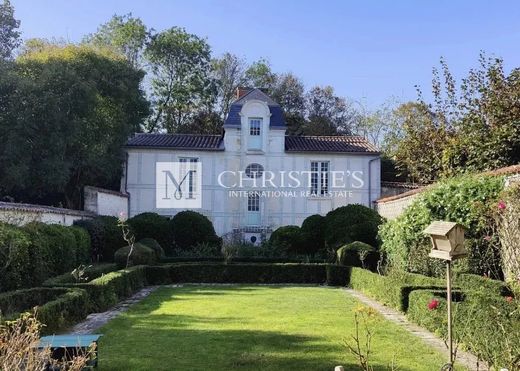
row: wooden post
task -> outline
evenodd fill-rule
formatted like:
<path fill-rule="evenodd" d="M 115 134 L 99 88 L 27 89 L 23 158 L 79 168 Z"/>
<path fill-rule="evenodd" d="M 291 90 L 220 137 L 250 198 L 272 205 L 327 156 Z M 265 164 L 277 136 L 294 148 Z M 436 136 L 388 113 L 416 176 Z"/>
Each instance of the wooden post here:
<path fill-rule="evenodd" d="M 448 259 L 447 264 L 447 295 L 448 329 L 448 342 L 450 357 L 450 365 L 453 366 L 454 359 L 453 354 L 453 349 L 452 326 L 452 298 L 451 275 L 451 263 Z"/>

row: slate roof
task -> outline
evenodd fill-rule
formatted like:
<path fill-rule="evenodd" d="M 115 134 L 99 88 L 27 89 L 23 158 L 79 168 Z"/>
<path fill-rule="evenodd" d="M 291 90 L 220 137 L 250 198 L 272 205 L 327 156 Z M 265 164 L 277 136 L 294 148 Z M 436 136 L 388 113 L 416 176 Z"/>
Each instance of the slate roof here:
<path fill-rule="evenodd" d="M 356 136 L 285 136 L 285 152 L 319 152 L 373 154 L 379 154 L 378 149 L 364 138 Z M 139 133 L 127 141 L 126 147 L 155 148 L 165 148 L 183 150 L 195 150 L 224 151 L 223 137 L 219 135 L 177 134 Z"/>
<path fill-rule="evenodd" d="M 126 147 L 168 148 L 183 150 L 197 150 L 220 151 L 224 151 L 223 139 L 222 135 L 208 135 L 186 134 L 172 134 L 150 133 L 139 133 L 128 140 Z"/>
<path fill-rule="evenodd" d="M 224 127 L 240 127 L 241 125 L 240 112 L 243 106 L 247 101 L 254 100 L 259 100 L 267 103 L 271 114 L 270 121 L 270 128 L 278 128 L 282 129 L 287 127 L 284 119 L 283 112 L 279 104 L 259 89 L 256 88 L 251 90 L 240 98 L 232 103 L 227 117 L 224 124 Z"/>
<path fill-rule="evenodd" d="M 285 152 L 326 152 L 349 153 L 357 153 L 378 154 L 379 152 L 377 148 L 363 137 L 355 136 L 286 136 L 285 141 Z"/>

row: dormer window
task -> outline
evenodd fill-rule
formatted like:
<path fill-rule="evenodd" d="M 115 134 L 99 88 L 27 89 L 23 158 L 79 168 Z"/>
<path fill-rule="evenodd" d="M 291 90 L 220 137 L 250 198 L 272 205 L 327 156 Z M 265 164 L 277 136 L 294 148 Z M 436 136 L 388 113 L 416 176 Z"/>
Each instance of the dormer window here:
<path fill-rule="evenodd" d="M 249 118 L 249 129 L 248 148 L 258 150 L 262 149 L 262 134 L 261 130 L 262 126 L 262 118 Z"/>

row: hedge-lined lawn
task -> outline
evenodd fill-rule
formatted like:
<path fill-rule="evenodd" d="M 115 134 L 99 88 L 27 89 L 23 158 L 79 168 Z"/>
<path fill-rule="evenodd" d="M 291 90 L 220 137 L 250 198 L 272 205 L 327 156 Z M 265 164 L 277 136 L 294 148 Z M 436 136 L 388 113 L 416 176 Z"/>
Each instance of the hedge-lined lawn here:
<path fill-rule="evenodd" d="M 258 286 L 237 286 L 187 286 L 176 288 L 162 287 L 149 297 L 103 327 L 99 332 L 105 334 L 100 344 L 100 370 L 329 370 L 340 363 L 347 370 L 357 369 L 355 357 L 347 353 L 342 343 L 354 332 L 354 310 L 360 304 L 341 289 L 320 287 Z M 400 370 L 437 370 L 445 361 L 440 354 L 430 349 L 417 338 L 398 326 L 377 317 L 373 343 L 373 363 L 376 369 L 387 369 L 395 355 Z"/>

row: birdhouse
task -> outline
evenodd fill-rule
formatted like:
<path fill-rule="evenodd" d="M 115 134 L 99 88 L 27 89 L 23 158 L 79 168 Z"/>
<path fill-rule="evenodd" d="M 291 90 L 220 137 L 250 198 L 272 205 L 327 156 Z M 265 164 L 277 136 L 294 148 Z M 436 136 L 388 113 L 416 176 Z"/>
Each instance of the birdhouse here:
<path fill-rule="evenodd" d="M 429 255 L 431 257 L 451 261 L 466 256 L 467 253 L 464 247 L 464 236 L 465 228 L 459 224 L 454 222 L 434 221 L 423 232 L 430 235 L 433 247 Z"/>

